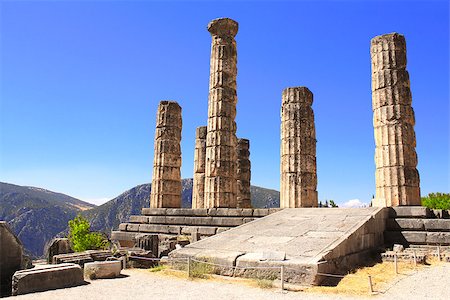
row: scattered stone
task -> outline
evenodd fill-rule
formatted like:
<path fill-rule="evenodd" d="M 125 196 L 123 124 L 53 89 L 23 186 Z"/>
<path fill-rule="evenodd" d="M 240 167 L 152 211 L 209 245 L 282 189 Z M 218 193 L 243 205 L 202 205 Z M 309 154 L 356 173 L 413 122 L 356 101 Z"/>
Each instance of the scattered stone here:
<path fill-rule="evenodd" d="M 150 204 L 151 208 L 181 208 L 181 190 L 182 190 L 180 169 L 181 165 L 181 133 L 182 123 L 181 108 L 177 102 L 171 101 L 161 101 L 158 108 L 155 137 L 153 173 Z"/>
<path fill-rule="evenodd" d="M 397 33 L 380 35 L 372 39 L 371 44 L 372 72 L 372 92 L 373 122 L 375 134 L 376 196 L 372 204 L 383 207 L 411 205 L 421 205 L 419 181 L 419 174 L 416 167 L 418 162 L 415 148 L 416 140 L 414 129 L 415 121 L 414 113 L 411 104 L 412 100 L 410 88 L 409 74 L 406 70 L 406 44 L 404 36 Z"/>
<path fill-rule="evenodd" d="M 90 279 L 90 280 L 97 279 L 115 278 L 119 276 L 122 268 L 122 261 L 102 261 L 100 262 L 92 262 L 84 264 L 84 277 Z"/>
<path fill-rule="evenodd" d="M 48 244 L 45 251 L 47 259 L 47 263 L 51 264 L 53 260 L 53 255 L 64 254 L 73 253 L 73 251 L 71 248 L 70 243 L 68 238 L 53 238 Z"/>
<path fill-rule="evenodd" d="M 64 264 L 40 266 L 41 267 L 31 269 L 18 271 L 14 273 L 12 285 L 12 295 L 20 295 L 30 293 L 77 286 L 85 283 L 83 277 L 83 272 L 80 266 L 76 264 L 64 263 Z"/>
<path fill-rule="evenodd" d="M 208 104 L 208 119 L 206 147 L 205 184 L 204 196 L 205 208 L 219 207 L 236 208 L 237 204 L 236 159 L 236 125 L 235 120 L 237 99 L 236 86 L 237 64 L 237 54 L 235 36 L 238 30 L 238 22 L 227 18 L 212 20 L 208 25 L 208 30 L 211 34 L 212 38 L 210 76 Z"/>
<path fill-rule="evenodd" d="M 112 255 L 111 251 L 107 250 L 87 250 L 89 251 L 80 252 L 65 254 L 54 255 L 52 262 L 53 264 L 70 263 L 74 263 L 79 265 L 83 267 L 85 263 L 97 261 L 103 261 Z"/>
<path fill-rule="evenodd" d="M 394 244 L 393 247 L 393 251 L 399 253 L 399 252 L 403 252 L 404 248 L 404 246 L 400 244 Z"/>
<path fill-rule="evenodd" d="M 316 159 L 316 137 L 314 119 L 314 114 L 312 109 L 313 95 L 309 89 L 305 87 L 295 87 L 284 89 L 282 97 L 281 120 L 281 163 L 280 208 L 314 207 L 318 206 L 317 182 Z"/>
<path fill-rule="evenodd" d="M 14 273 L 22 268 L 23 260 L 23 246 L 21 242 L 8 226 L 7 222 L 0 221 L 0 287 L 1 285 L 0 293 L 0 297 L 8 296 L 11 294 L 12 278 Z"/>

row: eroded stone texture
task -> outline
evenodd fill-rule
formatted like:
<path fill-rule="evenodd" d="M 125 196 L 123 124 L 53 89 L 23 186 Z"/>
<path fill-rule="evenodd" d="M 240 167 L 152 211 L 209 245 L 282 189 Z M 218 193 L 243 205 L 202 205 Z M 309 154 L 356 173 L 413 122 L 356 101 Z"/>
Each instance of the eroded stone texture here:
<path fill-rule="evenodd" d="M 237 208 L 251 208 L 251 194 L 250 190 L 251 172 L 251 163 L 249 158 L 250 154 L 249 150 L 250 144 L 249 139 L 238 139 L 237 144 L 237 200 Z"/>
<path fill-rule="evenodd" d="M 202 126 L 197 128 L 196 133 L 195 149 L 194 158 L 194 166 L 193 185 L 192 204 L 192 208 L 205 208 L 204 199 L 205 175 L 206 147 L 207 126 Z"/>
<path fill-rule="evenodd" d="M 180 169 L 181 165 L 181 133 L 182 123 L 181 108 L 177 102 L 171 101 L 161 101 L 158 108 L 155 136 L 153 175 L 151 190 L 150 208 L 177 208 L 181 207 L 181 190 L 182 190 Z"/>
<path fill-rule="evenodd" d="M 208 25 L 208 29 L 212 37 L 208 107 L 208 118 L 206 148 L 205 183 L 205 208 L 222 207 L 235 208 L 237 204 L 236 162 L 236 125 L 235 121 L 236 113 L 237 96 L 236 89 L 237 59 L 236 42 L 234 38 L 238 30 L 238 23 L 228 18 L 212 20 Z"/>
<path fill-rule="evenodd" d="M 374 131 L 376 148 L 375 153 L 376 175 L 376 197 L 373 201 L 374 206 L 420 205 L 419 173 L 416 168 L 417 164 L 417 155 L 415 150 L 416 142 L 414 129 L 415 121 L 414 112 L 411 106 L 412 101 L 408 71 L 406 71 L 406 44 L 404 36 L 395 33 L 374 37 L 371 42 L 372 78 L 372 98 Z"/>
<path fill-rule="evenodd" d="M 312 109 L 313 95 L 307 87 L 295 87 L 284 89 L 282 97 L 281 120 L 281 170 L 280 203 L 280 208 L 309 207 L 317 207 L 318 203 L 316 163 L 316 139 L 314 119 L 314 114 Z"/>

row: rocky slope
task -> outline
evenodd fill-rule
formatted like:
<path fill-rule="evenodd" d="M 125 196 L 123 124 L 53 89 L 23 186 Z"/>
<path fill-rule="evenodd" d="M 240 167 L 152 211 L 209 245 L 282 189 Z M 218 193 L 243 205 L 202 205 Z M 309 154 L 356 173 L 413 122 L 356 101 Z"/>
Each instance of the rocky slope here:
<path fill-rule="evenodd" d="M 36 257 L 42 255 L 45 243 L 57 234 L 65 229 L 69 220 L 74 218 L 81 211 L 93 208 L 95 205 L 90 204 L 69 196 L 39 188 L 0 183 L 0 219 L 8 222 L 11 228 L 23 243 L 26 250 L 31 255 Z"/>
<path fill-rule="evenodd" d="M 117 229 L 119 224 L 128 220 L 131 214 L 140 214 L 141 208 L 149 206 L 150 192 L 150 184 L 139 185 L 123 193 L 102 205 L 96 206 L 71 197 L 66 195 L 38 188 L 19 186 L 0 182 L 0 219 L 8 222 L 13 230 L 21 240 L 29 254 L 35 257 L 42 257 L 44 245 L 52 238 L 57 235 L 68 235 L 67 223 L 79 213 L 86 217 L 91 223 L 91 229 L 109 234 L 112 229 Z M 253 207 L 279 207 L 279 192 L 259 187 L 251 186 Z M 182 207 L 191 207 L 192 197 L 192 179 L 182 179 Z"/>

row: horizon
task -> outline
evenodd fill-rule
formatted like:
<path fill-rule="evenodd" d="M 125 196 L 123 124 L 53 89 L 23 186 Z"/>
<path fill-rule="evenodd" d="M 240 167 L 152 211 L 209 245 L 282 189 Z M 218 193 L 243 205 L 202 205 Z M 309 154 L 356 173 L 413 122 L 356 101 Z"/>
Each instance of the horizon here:
<path fill-rule="evenodd" d="M 422 197 L 432 192 L 450 192 L 449 121 L 449 1 L 404 1 L 391 1 L 386 11 L 386 1 L 369 1 L 362 3 L 352 1 L 246 2 L 202 2 L 104 1 L 92 2 L 80 1 L 60 2 L 46 1 L 26 2 L 2 1 L 0 5 L 1 93 L 1 181 L 17 185 L 37 187 L 65 194 L 87 202 L 99 205 L 144 182 L 151 183 L 156 110 L 160 100 L 177 100 L 183 109 L 182 154 L 182 178 L 192 178 L 195 135 L 195 128 L 206 124 L 211 36 L 205 28 L 210 20 L 220 17 L 229 17 L 240 23 L 237 37 L 238 77 L 237 136 L 250 139 L 250 158 L 252 165 L 252 185 L 279 191 L 281 91 L 288 86 L 307 86 L 315 96 L 313 105 L 317 135 L 317 168 L 319 201 L 333 200 L 339 205 L 356 200 L 367 204 L 375 193 L 375 173 L 371 94 L 370 39 L 380 34 L 398 32 L 406 37 L 408 64 L 416 123 L 415 128 Z"/>

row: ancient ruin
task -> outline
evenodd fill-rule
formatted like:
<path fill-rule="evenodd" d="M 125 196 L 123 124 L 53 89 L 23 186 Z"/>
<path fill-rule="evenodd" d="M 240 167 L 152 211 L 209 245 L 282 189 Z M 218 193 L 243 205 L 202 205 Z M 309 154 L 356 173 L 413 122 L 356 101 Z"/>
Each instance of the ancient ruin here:
<path fill-rule="evenodd" d="M 171 101 L 161 101 L 158 108 L 155 134 L 154 157 L 152 186 L 151 191 L 150 207 L 155 208 L 177 208 L 181 207 L 181 173 L 180 169 L 181 165 L 181 148 L 180 144 L 182 123 L 181 108 L 177 102 Z"/>
<path fill-rule="evenodd" d="M 194 154 L 194 168 L 193 181 L 192 204 L 192 208 L 204 208 L 205 205 L 204 202 L 205 172 L 206 150 L 206 144 L 207 126 L 201 126 L 196 129 L 195 151 Z"/>
<path fill-rule="evenodd" d="M 281 163 L 280 208 L 309 207 L 317 207 L 318 203 L 316 163 L 316 139 L 314 119 L 314 114 L 312 109 L 313 95 L 309 89 L 305 87 L 293 87 L 284 90 L 282 96 L 281 121 Z"/>
<path fill-rule="evenodd" d="M 376 149 L 375 153 L 376 175 L 376 197 L 372 204 L 378 206 L 421 205 L 419 181 L 419 174 L 416 168 L 417 164 L 417 157 L 415 149 L 416 141 L 414 129 L 415 121 L 414 113 L 411 105 L 412 101 L 408 71 L 406 71 L 406 44 L 404 36 L 395 33 L 374 37 L 371 42 L 372 78 L 372 94 L 373 120 Z"/>
<path fill-rule="evenodd" d="M 236 89 L 237 59 L 236 42 L 234 38 L 238 30 L 238 23 L 227 18 L 212 20 L 208 25 L 208 29 L 212 37 L 208 107 L 208 119 L 206 149 L 205 184 L 205 208 L 221 207 L 228 208 L 236 208 L 237 204 L 236 197 L 237 192 L 236 173 L 236 125 L 235 121 L 236 113 L 237 96 Z"/>
<path fill-rule="evenodd" d="M 250 183 L 251 179 L 251 163 L 249 157 L 250 153 L 249 149 L 250 143 L 248 139 L 238 139 L 237 146 L 237 208 L 252 208 L 251 201 Z"/>

